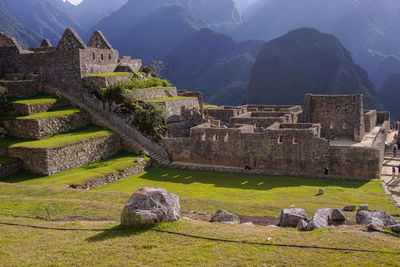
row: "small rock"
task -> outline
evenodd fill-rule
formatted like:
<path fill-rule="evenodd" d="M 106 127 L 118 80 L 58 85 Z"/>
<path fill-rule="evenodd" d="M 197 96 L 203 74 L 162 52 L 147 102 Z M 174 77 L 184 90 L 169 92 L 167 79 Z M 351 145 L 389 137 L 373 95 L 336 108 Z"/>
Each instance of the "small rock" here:
<path fill-rule="evenodd" d="M 273 238 L 269 237 L 268 236 L 267 241 L 271 241 L 272 239 Z"/>
<path fill-rule="evenodd" d="M 345 206 L 343 210 L 345 211 L 352 212 L 356 210 L 356 206 Z"/>
<path fill-rule="evenodd" d="M 179 197 L 161 188 L 154 188 L 146 187 L 141 189 L 140 189 L 133 194 L 126 204 L 121 213 L 121 225 L 125 226 L 144 225 L 153 225 L 162 221 L 171 222 L 176 221 L 180 219 L 180 208 Z"/>
<path fill-rule="evenodd" d="M 298 224 L 297 227 L 298 230 L 301 231 L 306 231 L 307 229 L 308 224 L 305 220 L 301 219 Z"/>
<path fill-rule="evenodd" d="M 135 162 L 139 163 L 143 162 L 145 159 L 142 157 L 135 160 L 137 161 Z"/>
<path fill-rule="evenodd" d="M 320 196 L 324 194 L 324 193 L 323 189 L 319 189 L 318 192 L 317 196 Z"/>
<path fill-rule="evenodd" d="M 331 216 L 331 220 L 337 222 L 342 222 L 346 220 L 346 216 L 345 218 L 343 211 L 341 209 L 337 208 L 335 209 L 333 209 Z"/>
<path fill-rule="evenodd" d="M 400 224 L 396 224 L 396 225 L 389 226 L 389 229 L 396 233 L 400 233 Z"/>
<path fill-rule="evenodd" d="M 281 211 L 281 213 L 279 225 L 281 227 L 296 227 L 300 220 L 307 220 L 307 214 L 305 210 L 298 208 L 290 208 L 288 209 L 286 208 Z"/>
<path fill-rule="evenodd" d="M 234 214 L 228 212 L 221 209 L 220 209 L 212 216 L 211 221 L 211 222 L 215 222 L 230 223 L 239 223 L 240 221 L 238 216 Z"/>
<path fill-rule="evenodd" d="M 251 222 L 245 222 L 247 223 L 243 223 L 240 225 L 247 226 L 253 227 L 255 225 Z"/>
<path fill-rule="evenodd" d="M 329 218 L 331 211 L 331 209 L 327 208 L 323 208 L 317 210 L 307 226 L 307 231 L 311 231 L 315 229 L 319 229 L 328 226 Z"/>
<path fill-rule="evenodd" d="M 362 211 L 368 211 L 369 209 L 369 208 L 368 204 L 362 204 L 359 206 L 359 210 Z"/>

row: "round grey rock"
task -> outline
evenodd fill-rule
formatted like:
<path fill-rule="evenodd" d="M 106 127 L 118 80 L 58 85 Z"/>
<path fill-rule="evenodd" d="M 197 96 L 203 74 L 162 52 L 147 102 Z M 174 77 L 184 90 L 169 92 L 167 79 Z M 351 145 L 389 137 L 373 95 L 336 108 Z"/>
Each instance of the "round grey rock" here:
<path fill-rule="evenodd" d="M 219 209 L 211 218 L 211 222 L 215 222 L 230 223 L 239 223 L 240 221 L 238 216 L 221 209 Z"/>
<path fill-rule="evenodd" d="M 343 210 L 345 211 L 352 212 L 356 210 L 356 206 L 352 205 L 353 206 L 345 206 Z"/>
<path fill-rule="evenodd" d="M 368 211 L 369 209 L 369 208 L 368 204 L 362 204 L 359 206 L 359 210 L 362 211 Z"/>
<path fill-rule="evenodd" d="M 307 226 L 307 231 L 311 231 L 315 229 L 319 229 L 325 227 L 327 227 L 329 223 L 329 218 L 331 211 L 331 209 L 327 208 L 322 208 L 317 210 Z"/>
<path fill-rule="evenodd" d="M 125 226 L 148 225 L 153 225 L 162 222 L 172 222 L 180 219 L 180 208 L 179 197 L 161 188 L 154 188 L 147 187 L 140 189 L 133 194 L 126 204 L 121 213 L 121 225 Z"/>
<path fill-rule="evenodd" d="M 281 213 L 279 225 L 281 227 L 297 227 L 298 224 L 301 219 L 306 220 L 308 219 L 307 214 L 305 210 L 300 208 L 286 208 L 281 211 Z"/>
<path fill-rule="evenodd" d="M 298 230 L 301 231 L 306 231 L 307 229 L 308 224 L 305 220 L 301 219 L 298 224 L 297 227 Z"/>

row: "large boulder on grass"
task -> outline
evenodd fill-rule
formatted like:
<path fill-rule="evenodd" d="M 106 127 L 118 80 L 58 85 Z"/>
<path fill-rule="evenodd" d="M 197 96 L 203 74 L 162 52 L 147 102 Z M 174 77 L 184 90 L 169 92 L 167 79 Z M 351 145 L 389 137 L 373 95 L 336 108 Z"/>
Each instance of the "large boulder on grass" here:
<path fill-rule="evenodd" d="M 393 225 L 388 228 L 390 229 L 394 232 L 396 233 L 400 233 L 400 224 L 395 224 L 397 225 Z"/>
<path fill-rule="evenodd" d="M 300 220 L 304 220 L 307 221 L 307 215 L 306 211 L 300 208 L 286 208 L 281 211 L 281 213 L 279 225 L 281 227 L 297 227 L 298 224 Z"/>
<path fill-rule="evenodd" d="M 363 210 L 357 213 L 356 218 L 358 224 L 367 226 L 368 228 L 377 230 L 387 226 L 391 226 L 396 224 L 396 222 L 394 218 L 389 214 L 381 210 L 376 210 L 371 212 Z"/>
<path fill-rule="evenodd" d="M 342 210 L 343 209 L 335 208 L 337 209 L 333 209 L 331 216 L 331 220 L 335 222 L 343 222 L 347 219 L 346 218 Z"/>
<path fill-rule="evenodd" d="M 220 209 L 212 216 L 211 221 L 212 222 L 231 223 L 239 223 L 240 221 L 238 216 L 221 209 Z"/>
<path fill-rule="evenodd" d="M 307 230 L 310 231 L 314 230 L 315 229 L 319 229 L 325 227 L 327 227 L 329 223 L 329 219 L 331 211 L 331 209 L 327 208 L 322 208 L 317 210 L 307 226 Z"/>
<path fill-rule="evenodd" d="M 133 194 L 126 204 L 121 213 L 121 225 L 125 226 L 146 225 L 153 225 L 162 222 L 172 222 L 180 219 L 180 208 L 179 197 L 161 188 L 154 188 L 147 187 L 140 189 Z"/>

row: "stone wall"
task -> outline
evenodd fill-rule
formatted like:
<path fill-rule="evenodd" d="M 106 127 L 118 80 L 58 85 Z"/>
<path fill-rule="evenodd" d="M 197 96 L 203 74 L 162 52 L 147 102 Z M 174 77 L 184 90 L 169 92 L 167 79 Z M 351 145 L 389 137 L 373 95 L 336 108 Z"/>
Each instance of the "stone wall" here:
<path fill-rule="evenodd" d="M 85 49 L 79 50 L 80 64 L 81 74 L 80 72 L 81 77 L 85 76 L 86 74 L 107 73 L 113 72 L 116 68 L 118 64 L 119 54 L 118 50 L 108 49 L 101 49 L 89 47 Z"/>
<path fill-rule="evenodd" d="M 10 112 L 9 111 L 8 115 L 13 116 L 26 116 L 37 113 L 44 112 L 61 107 L 71 104 L 65 99 L 61 98 L 55 102 L 49 103 L 29 104 L 30 105 L 24 104 L 20 104 L 16 103 L 12 104 L 9 104 L 9 108 Z"/>
<path fill-rule="evenodd" d="M 177 92 L 176 87 L 167 87 L 165 88 L 160 88 L 140 89 L 135 89 L 128 92 L 129 95 L 133 95 L 134 98 L 140 101 L 144 101 L 154 99 L 160 99 L 164 98 L 175 97 L 177 96 Z"/>
<path fill-rule="evenodd" d="M 7 149 L 7 155 L 12 157 L 19 158 L 23 161 L 23 168 L 32 172 L 44 175 L 51 175 L 68 169 L 75 168 L 88 163 L 110 157 L 118 152 L 122 146 L 119 138 L 116 134 L 108 137 L 97 138 L 81 141 L 81 142 L 58 148 L 49 148 L 45 149 L 39 148 L 27 148 L 19 147 Z"/>
<path fill-rule="evenodd" d="M 371 148 L 331 147 L 329 141 L 319 137 L 321 126 L 305 124 L 303 128 L 301 124 L 283 125 L 277 123 L 261 133 L 254 133 L 251 126 L 236 129 L 210 128 L 208 124 L 193 128 L 189 138 L 165 138 L 165 145 L 174 162 L 181 162 L 234 167 L 241 168 L 246 161 L 252 168 L 256 169 L 282 172 L 301 173 L 312 173 L 320 175 L 324 173 L 325 168 L 329 168 L 332 175 L 340 176 L 364 178 L 364 179 L 379 178 L 380 168 L 380 150 Z"/>
<path fill-rule="evenodd" d="M 74 186 L 74 188 L 87 190 L 85 189 L 90 189 L 102 186 L 116 181 L 121 179 L 139 174 L 143 172 L 146 167 L 150 165 L 150 161 L 148 160 L 144 160 L 144 161 L 117 173 L 110 173 L 102 177 L 97 178 L 88 182 L 84 185 Z"/>
<path fill-rule="evenodd" d="M 321 134 L 323 137 L 331 139 L 343 136 L 350 136 L 356 141 L 361 141 L 365 134 L 363 100 L 363 95 L 317 95 L 307 94 L 305 98 L 305 122 L 316 123 L 321 123 L 322 127 Z"/>
<path fill-rule="evenodd" d="M 70 115 L 50 118 L 40 119 L 24 119 L 8 120 L 1 122 L 8 131 L 11 136 L 22 138 L 37 139 L 41 139 L 58 134 L 62 133 L 66 133 L 76 129 L 89 125 L 91 120 L 89 114 L 85 112 L 80 112 Z"/>
<path fill-rule="evenodd" d="M 4 178 L 9 177 L 16 174 L 20 172 L 22 168 L 22 163 L 20 162 L 15 162 L 7 165 L 1 166 L 0 167 L 0 178 Z"/>
<path fill-rule="evenodd" d="M 83 85 L 83 87 L 90 89 L 95 89 L 108 87 L 110 85 L 114 83 L 121 82 L 125 82 L 129 81 L 133 78 L 133 74 L 127 74 L 129 73 L 125 74 L 116 75 L 98 76 L 89 76 L 85 77 L 82 79 Z"/>
<path fill-rule="evenodd" d="M 238 116 L 247 112 L 246 108 L 223 107 L 221 108 L 214 108 L 208 109 L 208 108 L 204 110 L 206 117 L 211 117 L 216 120 L 218 120 L 225 124 L 230 123 L 230 119 L 234 117 Z"/>
<path fill-rule="evenodd" d="M 261 127 L 266 128 L 277 122 L 280 123 L 292 123 L 292 118 L 290 114 L 286 114 L 282 116 L 273 117 L 270 115 L 272 117 L 256 117 L 252 116 L 252 112 L 235 117 L 231 118 L 230 121 L 231 124 L 244 124 L 255 125 L 255 127 Z"/>
<path fill-rule="evenodd" d="M 203 95 L 201 92 L 196 92 L 184 90 L 178 90 L 178 96 L 189 97 L 196 97 L 198 99 L 199 105 L 201 110 L 203 110 L 204 106 Z"/>
<path fill-rule="evenodd" d="M 376 126 L 377 122 L 377 114 L 376 110 L 368 110 L 370 111 L 366 111 L 364 115 L 365 127 L 365 132 L 367 133 L 369 132 Z"/>
<path fill-rule="evenodd" d="M 14 97 L 25 98 L 34 96 L 38 94 L 39 90 L 39 81 L 37 80 L 19 80 L 15 81 L 1 80 L 0 85 L 6 88 L 7 88 L 8 94 L 7 92 L 8 97 Z"/>

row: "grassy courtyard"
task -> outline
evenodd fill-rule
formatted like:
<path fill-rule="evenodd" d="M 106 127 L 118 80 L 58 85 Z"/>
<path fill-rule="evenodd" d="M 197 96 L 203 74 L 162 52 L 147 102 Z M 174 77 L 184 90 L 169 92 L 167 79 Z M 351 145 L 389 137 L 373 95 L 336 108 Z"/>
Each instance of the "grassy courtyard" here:
<path fill-rule="evenodd" d="M 121 180 L 94 190 L 80 190 L 66 189 L 61 186 L 74 181 L 75 177 L 84 177 L 87 170 L 78 168 L 70 175 L 61 175 L 59 185 L 55 178 L 7 179 L 0 180 L 0 262 L 8 266 L 78 266 L 82 265 L 121 266 L 288 266 L 396 266 L 400 260 L 400 255 L 391 254 L 351 252 L 251 245 L 205 240 L 156 232 L 147 229 L 136 229 L 118 230 L 120 213 L 125 202 L 136 189 L 146 186 L 162 187 L 178 195 L 181 199 L 182 210 L 214 212 L 219 208 L 246 215 L 278 215 L 281 208 L 293 205 L 307 209 L 310 217 L 317 207 L 341 207 L 345 205 L 367 203 L 373 208 L 382 208 L 393 214 L 399 214 L 399 208 L 394 207 L 392 199 L 385 195 L 378 181 L 362 182 L 337 182 L 321 180 L 236 174 L 222 174 L 207 172 L 158 168 L 149 168 L 143 174 Z M 208 237 L 279 244 L 312 245 L 366 249 L 400 252 L 400 239 L 389 235 L 365 232 L 362 226 L 331 227 L 313 232 L 299 232 L 295 229 L 285 229 L 261 226 L 249 227 L 238 225 L 213 224 L 185 219 L 175 223 L 158 224 L 157 229 Z M 68 231 L 31 228 L 24 226 L 6 225 L 1 223 L 12 223 L 54 228 L 91 229 L 110 229 L 98 231 Z M 124 165 L 126 155 L 120 155 L 101 167 Z M 326 192 L 323 196 L 314 196 L 320 187 Z"/>

